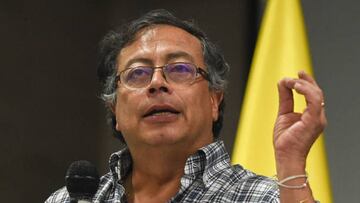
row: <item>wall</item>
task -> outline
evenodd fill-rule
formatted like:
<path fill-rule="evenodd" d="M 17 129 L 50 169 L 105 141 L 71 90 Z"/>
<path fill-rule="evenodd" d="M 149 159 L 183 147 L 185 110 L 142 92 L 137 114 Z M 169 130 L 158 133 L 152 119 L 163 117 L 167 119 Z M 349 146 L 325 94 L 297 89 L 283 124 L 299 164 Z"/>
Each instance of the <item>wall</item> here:
<path fill-rule="evenodd" d="M 319 83 L 324 90 L 326 101 L 326 107 L 328 119 L 328 126 L 325 132 L 325 137 L 327 148 L 334 198 L 334 202 L 359 202 L 358 194 L 360 187 L 357 183 L 360 178 L 359 164 L 360 146 L 360 141 L 358 133 L 360 116 L 360 109 L 358 105 L 360 100 L 360 96 L 358 89 L 360 85 L 359 75 L 360 59 L 359 55 L 360 51 L 360 28 L 359 24 L 360 16 L 359 10 L 360 6 L 360 2 L 355 0 L 331 1 L 320 0 L 316 1 L 307 0 L 303 0 L 303 6 L 308 32 L 312 54 L 314 71 Z"/>
<path fill-rule="evenodd" d="M 167 8 L 182 18 L 195 20 L 222 49 L 232 69 L 230 77 L 230 87 L 226 95 L 227 103 L 224 128 L 222 136 L 229 151 L 231 151 L 233 137 L 236 131 L 243 92 L 256 36 L 257 23 L 265 1 L 241 0 L 224 1 L 220 4 L 214 0 L 172 2 L 156 0 L 117 1 L 113 0 L 103 1 L 90 0 L 68 1 L 12 1 L 0 0 L 0 7 L 0 71 L 0 133 L 2 140 L 0 144 L 1 167 L 0 172 L 0 192 L 3 202 L 41 202 L 52 192 L 64 184 L 64 174 L 69 164 L 74 160 L 85 159 L 94 162 L 102 173 L 107 172 L 107 160 L 110 153 L 117 150 L 121 147 L 116 139 L 112 138 L 105 119 L 105 113 L 102 103 L 98 98 L 98 89 L 96 75 L 96 51 L 97 43 L 108 30 L 153 8 Z M 357 202 L 357 182 L 360 178 L 357 159 L 360 148 L 359 139 L 356 132 L 360 113 L 360 108 L 356 105 L 360 99 L 357 93 L 360 60 L 357 56 L 360 51 L 357 45 L 360 37 L 358 22 L 360 15 L 357 11 L 360 3 L 354 0 L 334 1 L 317 1 L 303 0 L 304 12 L 308 30 L 315 74 L 326 95 L 326 106 L 329 124 L 325 134 L 335 202 Z"/>
<path fill-rule="evenodd" d="M 43 0 L 27 1 L 11 1 L 1 0 L 0 5 L 0 23 L 1 27 L 0 38 L 0 65 L 1 69 L 0 80 L 0 133 L 2 137 L 0 144 L 1 155 L 0 184 L 1 202 L 42 202 L 54 191 L 64 185 L 64 178 L 67 167 L 75 160 L 86 159 L 96 164 L 101 173 L 107 172 L 108 155 L 121 147 L 118 141 L 112 137 L 106 122 L 104 107 L 99 98 L 96 74 L 96 52 L 97 44 L 105 33 L 114 26 L 131 19 L 153 8 L 166 8 L 174 12 L 179 16 L 186 19 L 195 19 L 209 35 L 223 50 L 234 70 L 232 75 L 233 83 L 238 88 L 230 89 L 227 96 L 229 106 L 234 106 L 235 110 L 227 112 L 224 132 L 227 145 L 231 149 L 232 136 L 236 129 L 237 115 L 230 112 L 239 112 L 239 105 L 246 78 L 254 41 L 254 26 L 252 22 L 254 15 L 254 4 L 247 0 L 239 1 L 228 1 L 220 5 L 215 1 L 184 1 L 177 3 L 166 1 L 84 1 L 47 1 Z"/>

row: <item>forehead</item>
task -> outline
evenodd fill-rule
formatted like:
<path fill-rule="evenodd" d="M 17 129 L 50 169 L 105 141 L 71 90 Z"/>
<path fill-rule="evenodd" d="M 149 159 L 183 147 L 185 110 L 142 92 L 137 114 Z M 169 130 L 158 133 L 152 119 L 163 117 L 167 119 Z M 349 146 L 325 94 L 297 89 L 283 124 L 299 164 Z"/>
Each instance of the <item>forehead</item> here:
<path fill-rule="evenodd" d="M 138 32 L 133 42 L 122 49 L 117 59 L 118 65 L 118 69 L 124 69 L 131 65 L 132 62 L 141 62 L 152 63 L 150 65 L 162 65 L 169 62 L 177 57 L 186 59 L 189 62 L 196 63 L 196 65 L 203 65 L 203 53 L 202 46 L 199 39 L 182 29 L 168 25 L 154 25 L 156 26 L 149 27 Z"/>

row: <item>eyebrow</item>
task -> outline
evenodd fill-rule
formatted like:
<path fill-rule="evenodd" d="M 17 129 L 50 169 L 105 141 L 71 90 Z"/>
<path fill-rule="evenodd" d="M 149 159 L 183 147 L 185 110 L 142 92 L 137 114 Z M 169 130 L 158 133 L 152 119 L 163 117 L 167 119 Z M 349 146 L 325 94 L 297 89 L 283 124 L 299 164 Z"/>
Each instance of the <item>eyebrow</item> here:
<path fill-rule="evenodd" d="M 166 61 L 169 61 L 180 58 L 184 58 L 192 62 L 194 62 L 194 60 L 193 55 L 192 57 L 189 53 L 182 51 L 175 51 L 177 52 L 173 52 L 166 55 Z"/>
<path fill-rule="evenodd" d="M 172 52 L 166 55 L 165 58 L 166 62 L 176 59 L 181 58 L 186 58 L 184 59 L 191 61 L 189 62 L 194 62 L 194 57 L 189 54 L 189 53 L 182 51 L 174 51 L 176 52 Z M 142 63 L 146 64 L 153 65 L 153 60 L 150 59 L 145 57 L 136 57 L 132 59 L 131 59 L 126 63 L 125 68 L 126 69 L 130 67 L 132 63 Z"/>
<path fill-rule="evenodd" d="M 152 60 L 148 59 L 150 58 L 141 57 L 137 57 L 132 59 L 131 59 L 126 63 L 125 68 L 126 69 L 128 69 L 131 64 L 136 63 L 152 64 Z"/>

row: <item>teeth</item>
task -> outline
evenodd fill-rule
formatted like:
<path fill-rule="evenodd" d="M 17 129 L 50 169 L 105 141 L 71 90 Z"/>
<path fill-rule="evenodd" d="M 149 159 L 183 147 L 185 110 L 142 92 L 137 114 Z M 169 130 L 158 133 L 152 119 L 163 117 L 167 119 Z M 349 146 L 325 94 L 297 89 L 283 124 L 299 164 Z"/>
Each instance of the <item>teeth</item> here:
<path fill-rule="evenodd" d="M 153 110 L 144 115 L 144 117 L 151 116 L 155 116 L 153 115 L 157 116 L 166 115 L 174 114 L 176 114 L 180 113 L 174 110 L 168 109 L 156 109 L 154 110 Z"/>
<path fill-rule="evenodd" d="M 172 112 L 157 112 L 152 114 L 153 115 L 161 115 L 168 114 L 172 114 Z"/>

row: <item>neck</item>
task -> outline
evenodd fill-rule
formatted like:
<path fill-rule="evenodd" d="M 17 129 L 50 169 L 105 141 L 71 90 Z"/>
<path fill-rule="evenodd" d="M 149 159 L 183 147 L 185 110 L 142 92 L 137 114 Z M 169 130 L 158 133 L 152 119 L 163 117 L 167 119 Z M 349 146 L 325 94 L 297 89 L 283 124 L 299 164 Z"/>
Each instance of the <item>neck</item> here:
<path fill-rule="evenodd" d="M 132 193 L 130 202 L 166 202 L 173 196 L 176 194 L 180 187 L 180 180 L 184 173 L 184 169 L 187 158 L 196 152 L 200 148 L 205 145 L 211 143 L 211 139 L 207 142 L 199 146 L 188 147 L 190 146 L 178 146 L 169 145 L 163 146 L 129 146 L 133 161 L 133 166 L 131 175 L 127 177 L 126 185 L 126 189 Z"/>

